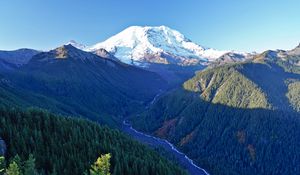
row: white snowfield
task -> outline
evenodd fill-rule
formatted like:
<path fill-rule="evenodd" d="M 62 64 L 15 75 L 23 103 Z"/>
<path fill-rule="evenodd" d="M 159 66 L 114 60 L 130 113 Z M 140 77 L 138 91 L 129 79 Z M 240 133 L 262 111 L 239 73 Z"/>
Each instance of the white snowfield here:
<path fill-rule="evenodd" d="M 140 63 L 143 62 L 155 62 L 160 63 L 164 61 L 167 62 L 179 64 L 199 64 L 197 63 L 205 64 L 212 62 L 219 58 L 223 55 L 233 51 L 220 51 L 210 48 L 206 48 L 199 45 L 193 42 L 177 31 L 164 26 L 153 27 L 149 26 L 142 27 L 140 26 L 131 26 L 117 34 L 104 41 L 89 47 L 79 44 L 73 41 L 70 44 L 80 49 L 91 52 L 95 52 L 100 49 L 104 49 L 112 54 L 121 61 L 130 64 L 134 62 Z M 245 54 L 238 52 L 233 52 L 239 54 Z M 149 58 L 146 61 L 145 58 Z"/>
<path fill-rule="evenodd" d="M 188 39 L 183 35 L 177 31 L 169 28 L 165 26 L 153 27 L 148 27 L 132 26 L 115 35 L 103 42 L 101 42 L 89 48 L 88 51 L 95 51 L 101 48 L 105 49 L 109 52 L 113 54 L 122 61 L 126 63 L 130 63 L 132 58 L 135 61 L 139 61 L 147 55 L 156 55 L 161 53 L 165 53 L 177 57 L 183 57 L 187 59 L 194 58 L 198 59 L 202 61 L 207 61 L 214 60 L 227 52 L 228 51 L 219 51 L 212 49 L 207 49 L 201 46 L 194 43 Z"/>

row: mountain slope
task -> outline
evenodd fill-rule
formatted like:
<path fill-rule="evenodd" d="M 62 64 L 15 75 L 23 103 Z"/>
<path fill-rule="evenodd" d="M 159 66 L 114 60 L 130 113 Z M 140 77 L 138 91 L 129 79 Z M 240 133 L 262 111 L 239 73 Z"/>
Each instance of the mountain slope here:
<path fill-rule="evenodd" d="M 19 50 L 9 51 L 0 51 L 0 60 L 3 60 L 9 63 L 19 65 L 25 64 L 35 55 L 39 53 L 40 52 L 32 49 L 17 49 Z"/>
<path fill-rule="evenodd" d="M 83 119 L 78 119 L 55 115 L 48 112 L 35 109 L 31 109 L 26 111 L 15 109 L 8 110 L 0 107 L 1 120 L 0 121 L 0 135 L 5 141 L 7 145 L 6 159 L 9 160 L 18 154 L 23 160 L 27 158 L 29 154 L 34 154 L 37 169 L 40 174 L 51 174 L 80 175 L 89 170 L 90 166 L 100 154 L 110 153 L 112 155 L 110 172 L 117 175 L 126 174 L 130 174 L 145 175 L 145 172 L 151 174 L 181 175 L 186 173 L 173 164 L 161 157 L 157 153 L 145 146 L 138 143 L 116 130 L 111 129 Z"/>
<path fill-rule="evenodd" d="M 91 53 L 84 52 L 70 45 L 66 45 L 48 52 L 44 52 L 36 55 L 26 64 L 8 74 L 3 75 L 3 80 L 9 83 L 4 83 L 2 87 L 19 98 L 27 102 L 28 104 L 45 108 L 58 112 L 68 114 L 79 115 L 104 122 L 109 123 L 127 113 L 136 109 L 149 101 L 158 93 L 166 87 L 166 82 L 154 73 L 108 59 L 102 58 Z M 4 98 L 2 103 L 8 100 Z"/>
<path fill-rule="evenodd" d="M 199 45 L 194 43 L 176 30 L 173 30 L 165 26 L 153 27 L 145 26 L 147 27 L 135 26 L 131 26 L 119 33 L 103 42 L 96 44 L 86 50 L 94 52 L 102 48 L 103 48 L 112 54 L 123 62 L 130 64 L 134 64 L 142 66 L 146 66 L 148 62 L 149 63 L 177 64 L 182 65 L 189 65 L 204 64 L 215 60 L 224 54 L 230 51 L 220 51 L 213 49 L 209 48 L 205 48 Z M 242 53 L 236 53 L 240 55 L 245 55 Z"/>
<path fill-rule="evenodd" d="M 291 54 L 300 47 L 299 46 L 290 51 L 284 51 L 280 50 L 276 51 L 267 51 L 254 57 L 254 59 L 246 62 L 234 64 L 229 64 L 222 66 L 218 66 L 201 72 L 191 79 L 184 83 L 184 88 L 190 91 L 200 93 L 201 98 L 212 103 L 219 103 L 233 107 L 246 108 L 260 108 L 284 110 L 288 110 L 290 111 L 299 107 L 300 106 L 295 106 L 296 102 L 291 103 L 290 89 L 296 92 L 295 88 L 300 80 L 300 67 L 297 65 L 300 59 L 300 55 Z"/>
<path fill-rule="evenodd" d="M 276 111 L 265 109 L 254 109 L 236 108 L 218 104 L 213 104 L 201 99 L 197 94 L 182 90 L 177 90 L 164 95 L 146 112 L 132 118 L 134 127 L 138 129 L 168 140 L 176 146 L 199 165 L 211 174 L 223 174 L 234 175 L 243 174 L 247 175 L 256 174 L 298 174 L 300 171 L 298 164 L 300 160 L 299 150 L 300 142 L 300 117 L 299 113 Z"/>
<path fill-rule="evenodd" d="M 0 72 L 7 70 L 15 69 L 15 68 L 27 63 L 33 56 L 39 53 L 40 52 L 32 49 L 17 49 L 19 50 L 9 51 L 0 51 Z"/>
<path fill-rule="evenodd" d="M 187 81 L 183 85 L 185 89 L 190 91 L 199 93 L 202 99 L 212 103 L 218 103 L 223 104 L 229 106 L 243 108 L 268 108 L 271 106 L 268 101 L 266 95 L 260 88 L 260 87 L 253 82 L 240 72 L 240 70 L 244 69 L 246 64 L 239 64 L 235 65 L 226 65 L 224 66 L 206 70 L 199 73 L 191 79 Z"/>
<path fill-rule="evenodd" d="M 197 73 L 194 77 L 184 83 L 182 87 L 167 93 L 157 100 L 148 110 L 136 116 L 131 116 L 134 127 L 160 137 L 167 139 L 177 146 L 202 167 L 212 174 L 298 174 L 300 170 L 297 164 L 300 160 L 299 150 L 300 138 L 300 123 L 299 104 L 300 78 L 298 62 L 300 56 L 288 54 L 282 55 L 283 51 L 269 51 L 255 57 L 253 61 L 241 63 L 223 65 L 206 69 Z"/>

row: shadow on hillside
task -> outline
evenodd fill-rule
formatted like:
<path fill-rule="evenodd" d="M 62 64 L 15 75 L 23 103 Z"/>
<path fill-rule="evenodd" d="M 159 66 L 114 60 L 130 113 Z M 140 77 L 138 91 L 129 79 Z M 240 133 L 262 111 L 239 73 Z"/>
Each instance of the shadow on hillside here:
<path fill-rule="evenodd" d="M 168 82 L 171 89 L 172 88 L 177 87 L 181 85 L 182 83 L 191 78 L 195 75 L 195 72 L 201 70 L 205 68 L 206 67 L 201 65 L 193 66 L 182 66 L 171 64 L 157 64 L 153 63 L 148 65 L 150 66 L 144 69 L 154 72 L 158 74 Z"/>
<path fill-rule="evenodd" d="M 294 174 L 300 171 L 300 167 L 295 163 L 300 161 L 300 117 L 299 113 L 293 112 L 277 111 L 265 109 L 249 109 L 235 108 L 220 104 L 215 104 L 202 100 L 197 93 L 186 91 L 182 89 L 177 89 L 163 96 L 146 112 L 135 118 L 132 118 L 134 125 L 137 129 L 145 131 L 166 139 L 176 145 L 200 166 L 212 174 Z"/>
<path fill-rule="evenodd" d="M 288 79 L 293 79 L 300 80 L 300 75 L 287 72 L 285 72 L 283 68 L 273 63 L 269 63 L 269 65 L 265 64 L 257 64 L 254 63 L 250 64 L 245 64 L 243 69 L 241 71 L 245 76 L 259 86 L 268 97 L 270 103 L 277 108 L 284 110 L 289 110 L 289 111 L 293 110 L 286 95 L 288 91 L 288 87 L 286 83 L 287 78 Z"/>

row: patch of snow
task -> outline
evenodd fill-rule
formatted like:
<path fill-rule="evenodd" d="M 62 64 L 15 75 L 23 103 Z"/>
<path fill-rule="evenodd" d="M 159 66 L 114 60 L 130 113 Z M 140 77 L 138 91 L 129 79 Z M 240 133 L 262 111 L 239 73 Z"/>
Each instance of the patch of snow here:
<path fill-rule="evenodd" d="M 84 45 L 76 42 L 75 40 L 70 40 L 69 42 L 64 45 L 71 45 L 78 49 L 84 50 L 88 47 Z"/>

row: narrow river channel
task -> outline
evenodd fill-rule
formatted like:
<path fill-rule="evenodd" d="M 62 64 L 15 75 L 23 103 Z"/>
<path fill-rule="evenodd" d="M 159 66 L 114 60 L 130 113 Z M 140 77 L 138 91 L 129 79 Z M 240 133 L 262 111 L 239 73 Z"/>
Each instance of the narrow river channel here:
<path fill-rule="evenodd" d="M 163 139 L 158 138 L 145 134 L 134 129 L 129 123 L 124 120 L 123 123 L 122 130 L 126 133 L 128 134 L 135 139 L 145 144 L 149 145 L 153 147 L 161 147 L 165 149 L 168 152 L 172 154 L 179 164 L 182 167 L 187 170 L 190 175 L 209 175 L 205 170 L 201 168 L 194 164 L 194 162 L 184 154 L 176 149 L 172 144 L 167 141 Z"/>

